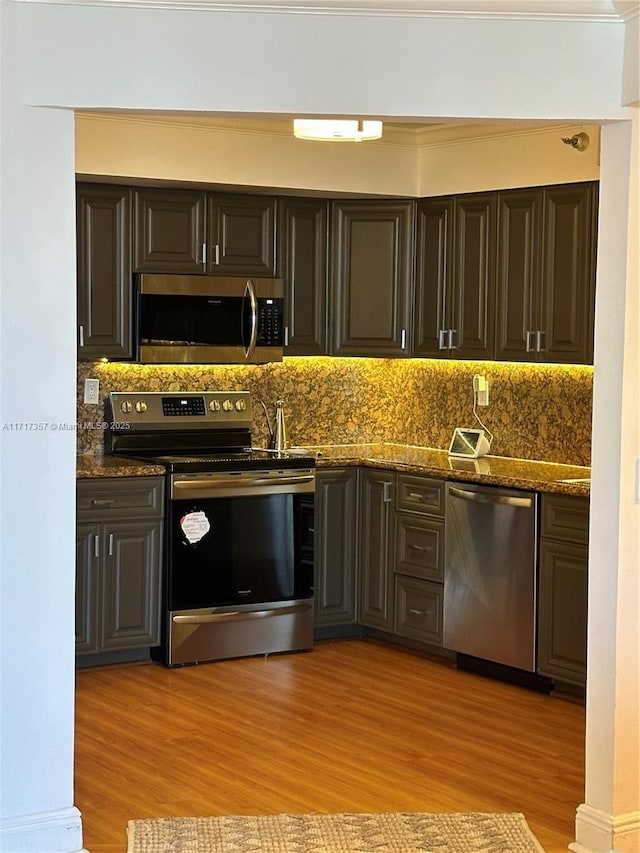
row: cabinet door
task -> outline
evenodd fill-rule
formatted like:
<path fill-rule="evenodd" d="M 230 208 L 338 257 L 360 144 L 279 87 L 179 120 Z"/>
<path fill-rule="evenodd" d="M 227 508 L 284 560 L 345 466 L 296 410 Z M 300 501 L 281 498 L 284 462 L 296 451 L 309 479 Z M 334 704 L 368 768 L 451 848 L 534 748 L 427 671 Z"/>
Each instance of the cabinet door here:
<path fill-rule="evenodd" d="M 452 331 L 452 356 L 458 358 L 493 359 L 494 349 L 495 227 L 496 197 L 494 193 L 483 193 L 477 195 L 458 197 L 455 203 L 455 227 L 454 272 L 449 311 L 450 321 L 448 325 Z"/>
<path fill-rule="evenodd" d="M 210 274 L 227 274 L 275 276 L 275 228 L 276 202 L 274 198 L 255 196 L 224 196 L 208 195 L 208 214 L 207 233 L 208 237 L 207 270 Z"/>
<path fill-rule="evenodd" d="M 591 363 L 593 359 L 593 325 L 595 290 L 595 226 L 596 184 L 588 183 L 545 188 L 544 195 L 543 272 L 540 292 L 539 327 L 543 335 L 540 357 L 541 361 L 567 363 Z"/>
<path fill-rule="evenodd" d="M 285 355 L 327 355 L 327 312 L 328 202 L 316 199 L 285 198 L 279 200 L 279 247 L 280 271 L 285 283 Z"/>
<path fill-rule="evenodd" d="M 82 523 L 77 525 L 76 538 L 76 584 L 75 619 L 76 653 L 81 654 L 99 651 L 98 625 L 98 576 L 101 548 L 100 525 L 96 523 Z"/>
<path fill-rule="evenodd" d="M 204 218 L 205 214 L 205 193 L 185 190 L 157 189 L 145 189 L 135 191 L 135 255 L 134 268 L 136 272 L 179 273 L 202 274 L 204 270 L 203 258 L 205 234 Z"/>
<path fill-rule="evenodd" d="M 498 246 L 496 308 L 496 359 L 522 361 L 538 360 L 535 349 L 537 324 L 536 314 L 537 296 L 539 285 L 542 242 L 542 190 L 502 192 L 498 197 Z"/>
<path fill-rule="evenodd" d="M 334 355 L 387 356 L 409 355 L 410 308 L 412 287 L 414 202 L 355 202 L 337 202 L 333 204 L 332 249 L 332 346 Z"/>
<path fill-rule="evenodd" d="M 391 568 L 393 550 L 392 533 L 393 528 L 392 517 L 394 478 L 389 472 L 361 470 L 360 497 L 360 527 L 358 552 L 360 597 L 359 606 L 359 622 L 367 626 L 389 631 L 393 631 L 393 575 Z"/>
<path fill-rule="evenodd" d="M 588 549 L 585 545 L 542 539 L 540 550 L 540 595 L 538 633 L 538 672 L 569 683 L 583 686 L 586 682 Z"/>
<path fill-rule="evenodd" d="M 160 640 L 160 590 L 162 521 L 106 522 L 103 527 L 105 557 L 102 580 L 102 597 L 101 606 L 102 628 L 101 649 L 127 649 L 157 645 Z"/>
<path fill-rule="evenodd" d="M 130 190 L 126 188 L 79 184 L 76 193 L 77 241 L 77 304 L 79 335 L 78 358 L 92 360 L 101 358 L 128 359 L 132 357 L 131 313 L 132 289 L 130 231 Z"/>
<path fill-rule="evenodd" d="M 320 626 L 355 623 L 356 546 L 357 524 L 357 468 L 322 471 L 318 471 L 316 477 L 315 510 L 315 552 L 316 564 L 314 592 L 315 598 L 315 625 Z"/>
<path fill-rule="evenodd" d="M 446 312 L 446 302 L 452 283 L 452 269 L 454 202 L 452 198 L 421 201 L 417 204 L 417 260 L 416 265 L 413 352 L 414 356 L 439 357 L 449 355 L 448 340 L 448 318 Z"/>

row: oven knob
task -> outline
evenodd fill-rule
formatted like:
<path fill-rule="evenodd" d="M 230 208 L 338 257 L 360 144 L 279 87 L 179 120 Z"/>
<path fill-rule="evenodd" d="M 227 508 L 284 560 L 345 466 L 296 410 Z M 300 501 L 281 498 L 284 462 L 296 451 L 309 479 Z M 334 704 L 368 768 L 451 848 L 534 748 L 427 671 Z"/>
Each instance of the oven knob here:
<path fill-rule="evenodd" d="M 239 412 L 246 410 L 246 404 L 244 400 L 237 400 L 235 404 L 235 409 Z"/>
<path fill-rule="evenodd" d="M 233 404 L 231 400 L 225 400 L 222 404 L 222 409 L 226 412 L 232 411 L 233 409 Z"/>
<path fill-rule="evenodd" d="M 221 403 L 217 400 L 212 400 L 209 404 L 209 408 L 211 412 L 219 412 L 221 408 Z"/>
<path fill-rule="evenodd" d="M 123 413 L 127 413 L 131 412 L 133 407 L 131 402 L 127 400 L 126 400 L 124 401 L 123 401 L 120 408 Z"/>
<path fill-rule="evenodd" d="M 147 410 L 147 406 L 146 402 L 142 401 L 137 401 L 135 405 L 135 408 L 138 413 L 143 413 Z"/>

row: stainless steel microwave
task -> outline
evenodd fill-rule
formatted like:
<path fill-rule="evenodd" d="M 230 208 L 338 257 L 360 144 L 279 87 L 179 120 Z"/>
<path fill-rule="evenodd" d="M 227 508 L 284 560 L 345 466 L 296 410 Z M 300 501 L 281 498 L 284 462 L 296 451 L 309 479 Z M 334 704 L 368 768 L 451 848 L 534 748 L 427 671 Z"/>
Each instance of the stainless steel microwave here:
<path fill-rule="evenodd" d="M 142 363 L 210 364 L 215 363 L 255 364 L 282 360 L 284 339 L 283 318 L 284 286 L 282 279 L 264 278 L 142 274 L 136 282 L 135 340 L 136 360 Z"/>

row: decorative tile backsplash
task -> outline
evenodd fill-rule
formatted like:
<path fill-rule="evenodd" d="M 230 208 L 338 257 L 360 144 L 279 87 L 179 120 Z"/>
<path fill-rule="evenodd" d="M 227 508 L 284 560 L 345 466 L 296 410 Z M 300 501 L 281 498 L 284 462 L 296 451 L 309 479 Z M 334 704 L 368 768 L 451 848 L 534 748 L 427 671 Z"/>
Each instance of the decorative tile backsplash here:
<path fill-rule="evenodd" d="M 494 436 L 493 455 L 590 466 L 593 367 L 417 359 L 311 358 L 286 358 L 282 363 L 254 366 L 154 366 L 122 363 L 82 362 L 78 365 L 78 424 L 100 422 L 104 411 L 82 403 L 85 377 L 99 378 L 101 399 L 111 391 L 160 391 L 249 390 L 254 402 L 253 443 L 262 447 L 267 440 L 266 421 L 257 400 L 264 400 L 271 414 L 275 412 L 275 399 L 284 399 L 291 445 L 390 442 L 447 449 L 455 426 L 470 427 L 478 425 L 473 414 L 473 375 L 480 372 L 489 381 L 489 407 L 478 408 L 478 414 Z M 78 451 L 100 453 L 104 437 L 100 429 L 78 429 Z"/>

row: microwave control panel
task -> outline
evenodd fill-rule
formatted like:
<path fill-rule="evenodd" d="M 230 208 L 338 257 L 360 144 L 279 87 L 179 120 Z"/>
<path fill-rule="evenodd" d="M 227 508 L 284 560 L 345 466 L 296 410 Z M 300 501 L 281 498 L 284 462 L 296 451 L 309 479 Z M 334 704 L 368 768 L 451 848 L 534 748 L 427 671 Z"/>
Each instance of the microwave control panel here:
<path fill-rule="evenodd" d="M 282 307 L 283 303 L 281 299 L 262 298 L 258 298 L 258 334 L 257 343 L 261 346 L 283 346 L 283 326 Z"/>

